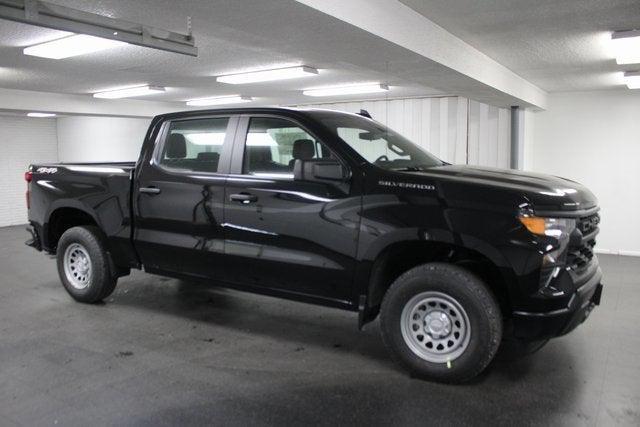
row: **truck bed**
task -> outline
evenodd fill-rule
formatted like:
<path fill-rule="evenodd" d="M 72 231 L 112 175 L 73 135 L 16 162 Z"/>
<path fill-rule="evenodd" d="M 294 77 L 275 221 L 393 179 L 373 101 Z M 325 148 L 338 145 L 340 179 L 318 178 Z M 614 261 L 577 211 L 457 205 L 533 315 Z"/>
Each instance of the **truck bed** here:
<path fill-rule="evenodd" d="M 49 242 L 57 241 L 54 235 L 57 226 L 56 221 L 64 221 L 66 209 L 76 209 L 86 213 L 96 225 L 100 227 L 106 235 L 111 253 L 120 265 L 135 265 L 137 260 L 131 239 L 131 176 L 136 162 L 101 162 L 99 163 L 39 163 L 31 165 L 32 179 L 30 186 L 30 198 L 32 202 L 29 212 L 29 220 L 31 224 L 40 224 L 41 229 L 37 230 L 43 249 L 49 252 L 55 252 L 55 246 Z"/>

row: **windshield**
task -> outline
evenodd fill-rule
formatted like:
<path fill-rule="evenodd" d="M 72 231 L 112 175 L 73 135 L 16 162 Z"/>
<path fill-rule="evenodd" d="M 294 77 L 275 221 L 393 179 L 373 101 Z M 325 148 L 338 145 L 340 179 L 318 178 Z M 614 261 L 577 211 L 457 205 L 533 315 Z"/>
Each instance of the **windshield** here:
<path fill-rule="evenodd" d="M 365 117 L 338 114 L 326 116 L 319 120 L 370 163 L 387 170 L 406 171 L 417 171 L 436 166 L 443 166 L 443 162 L 402 136 L 383 125 Z"/>

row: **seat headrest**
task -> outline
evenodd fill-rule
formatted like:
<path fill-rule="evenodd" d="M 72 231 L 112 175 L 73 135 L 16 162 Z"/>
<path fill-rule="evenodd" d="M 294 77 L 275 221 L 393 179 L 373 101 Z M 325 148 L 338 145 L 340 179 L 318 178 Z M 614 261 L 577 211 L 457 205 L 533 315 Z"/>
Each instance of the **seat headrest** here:
<path fill-rule="evenodd" d="M 312 159 L 315 153 L 314 141 L 307 139 L 294 140 L 292 154 L 293 159 L 298 159 L 305 160 Z"/>
<path fill-rule="evenodd" d="M 247 153 L 252 162 L 267 162 L 272 161 L 271 147 L 257 146 L 251 146 L 247 148 Z"/>
<path fill-rule="evenodd" d="M 197 160 L 206 161 L 218 161 L 220 156 L 219 153 L 213 152 L 199 152 L 197 156 Z"/>
<path fill-rule="evenodd" d="M 186 158 L 186 140 L 184 135 L 178 133 L 174 133 L 170 135 L 167 143 L 166 154 L 165 153 L 166 158 Z"/>

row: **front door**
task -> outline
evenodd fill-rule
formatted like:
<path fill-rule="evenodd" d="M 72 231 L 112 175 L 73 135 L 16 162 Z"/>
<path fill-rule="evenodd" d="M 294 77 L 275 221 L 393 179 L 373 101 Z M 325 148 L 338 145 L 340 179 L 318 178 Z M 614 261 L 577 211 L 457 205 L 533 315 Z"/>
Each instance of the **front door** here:
<path fill-rule="evenodd" d="M 224 187 L 230 159 L 232 142 L 238 119 L 234 117 L 218 117 L 214 116 L 175 120 L 164 123 L 151 159 L 145 159 L 135 182 L 133 193 L 135 214 L 135 234 L 136 248 L 147 271 L 173 273 L 206 278 L 217 277 L 222 264 L 223 250 L 223 232 L 221 227 L 223 211 Z"/>
<path fill-rule="evenodd" d="M 333 153 L 321 142 L 298 124 L 284 117 L 243 117 L 239 125 L 231 171 L 227 183 L 224 202 L 225 268 L 228 280 L 237 283 L 288 292 L 302 297 L 306 295 L 332 300 L 350 301 L 355 262 L 361 197 L 350 193 L 353 186 L 350 182 L 327 183 L 293 180 L 293 167 L 296 159 L 306 160 L 334 157 Z M 242 147 L 238 148 L 238 137 Z"/>

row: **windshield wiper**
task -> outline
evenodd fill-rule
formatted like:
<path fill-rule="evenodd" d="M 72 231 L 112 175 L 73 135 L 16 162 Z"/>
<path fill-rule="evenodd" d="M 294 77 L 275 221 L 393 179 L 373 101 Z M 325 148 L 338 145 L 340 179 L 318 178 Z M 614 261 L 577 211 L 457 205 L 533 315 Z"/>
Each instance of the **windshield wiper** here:
<path fill-rule="evenodd" d="M 409 167 L 393 168 L 390 170 L 397 171 L 411 171 L 413 172 L 425 170 L 421 167 L 417 166 L 407 166 Z"/>
<path fill-rule="evenodd" d="M 449 163 L 443 162 L 440 163 L 442 164 L 428 164 L 430 165 L 424 164 L 414 165 L 396 168 L 391 168 L 391 170 L 398 171 L 409 171 L 413 172 L 422 171 L 436 167 L 444 166 L 445 165 L 449 165 Z"/>

